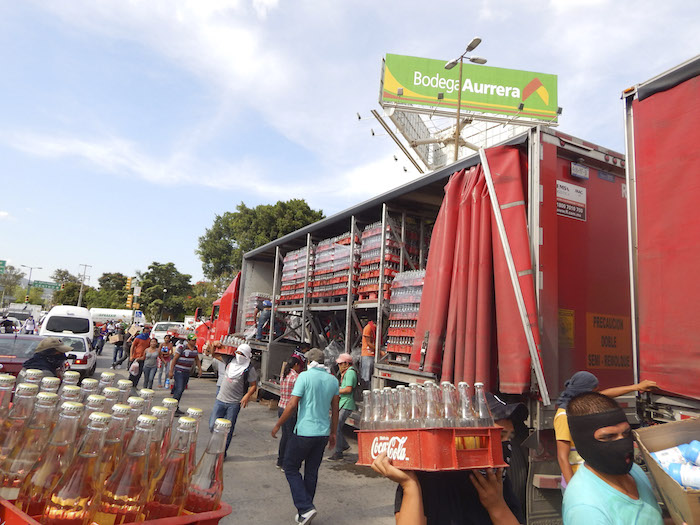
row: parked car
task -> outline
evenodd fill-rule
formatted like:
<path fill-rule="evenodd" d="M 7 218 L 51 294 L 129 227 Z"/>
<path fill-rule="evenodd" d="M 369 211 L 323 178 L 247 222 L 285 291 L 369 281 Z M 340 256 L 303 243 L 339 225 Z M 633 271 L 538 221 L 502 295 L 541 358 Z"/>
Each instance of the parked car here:
<path fill-rule="evenodd" d="M 39 343 L 43 338 L 42 336 L 22 334 L 0 334 L 0 373 L 4 373 L 11 374 L 16 376 L 22 368 L 25 361 L 33 355 L 36 348 Z"/>
<path fill-rule="evenodd" d="M 154 325 L 151 331 L 151 337 L 156 339 L 159 343 L 163 342 L 164 336 L 167 335 L 168 331 L 177 330 L 184 330 L 185 324 L 182 322 L 161 321 L 154 324 Z"/>
<path fill-rule="evenodd" d="M 8 316 L 2 319 L 0 323 L 0 333 L 6 333 L 8 334 L 17 333 L 21 332 L 22 322 L 16 318 Z"/>
<path fill-rule="evenodd" d="M 79 372 L 84 377 L 89 377 L 94 374 L 96 367 L 96 354 L 92 351 L 91 346 L 87 338 L 83 336 L 63 335 L 60 338 L 63 343 L 72 347 L 73 350 L 67 352 L 67 369 Z"/>

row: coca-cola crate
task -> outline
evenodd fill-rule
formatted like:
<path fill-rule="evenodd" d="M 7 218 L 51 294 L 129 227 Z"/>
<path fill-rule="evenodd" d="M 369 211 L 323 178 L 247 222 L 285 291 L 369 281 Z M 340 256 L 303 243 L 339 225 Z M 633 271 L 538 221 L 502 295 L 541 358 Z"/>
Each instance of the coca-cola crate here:
<path fill-rule="evenodd" d="M 492 468 L 499 468 L 508 466 L 503 459 L 500 427 L 473 427 L 469 428 L 440 428 L 373 430 L 357 430 L 359 455 L 358 464 L 368 466 L 384 451 L 392 461 L 393 465 L 400 469 L 428 471 L 458 470 Z"/>
<path fill-rule="evenodd" d="M 389 320 L 417 320 L 419 311 L 417 309 L 414 311 L 407 311 L 403 312 L 391 311 L 389 315 Z"/>
<path fill-rule="evenodd" d="M 388 330 L 388 336 L 401 337 L 415 337 L 416 327 L 408 328 L 404 328 L 392 327 L 390 326 Z"/>
<path fill-rule="evenodd" d="M 391 353 L 410 354 L 412 353 L 412 345 L 401 345 L 390 343 L 387 346 L 387 352 Z"/>
<path fill-rule="evenodd" d="M 4 499 L 0 499 L 0 523 L 6 525 L 40 525 L 40 523 L 16 507 L 9 501 Z"/>

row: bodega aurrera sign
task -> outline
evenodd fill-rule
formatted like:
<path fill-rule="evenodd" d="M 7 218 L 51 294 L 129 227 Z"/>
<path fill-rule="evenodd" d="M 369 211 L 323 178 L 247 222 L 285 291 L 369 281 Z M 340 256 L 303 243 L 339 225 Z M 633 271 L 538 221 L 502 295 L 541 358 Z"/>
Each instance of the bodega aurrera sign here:
<path fill-rule="evenodd" d="M 483 66 L 464 62 L 461 82 L 458 65 L 450 70 L 443 69 L 446 61 L 398 55 L 387 54 L 385 59 L 380 103 L 393 103 L 446 108 L 457 108 L 458 92 L 461 92 L 461 110 L 507 115 L 517 114 L 521 117 L 556 122 L 558 103 L 557 98 L 557 75 Z M 521 112 L 518 108 L 521 102 L 525 106 Z"/>

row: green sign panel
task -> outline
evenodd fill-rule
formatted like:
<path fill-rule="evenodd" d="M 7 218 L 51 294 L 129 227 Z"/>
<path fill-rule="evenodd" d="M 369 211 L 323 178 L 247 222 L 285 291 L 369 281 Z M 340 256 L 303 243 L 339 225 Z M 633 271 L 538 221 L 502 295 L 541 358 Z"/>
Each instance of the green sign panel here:
<path fill-rule="evenodd" d="M 386 54 L 381 103 L 394 103 L 446 108 L 456 108 L 459 94 L 461 90 L 461 109 L 466 111 L 497 114 L 522 117 L 546 121 L 556 121 L 558 105 L 557 94 L 557 75 L 483 66 L 464 62 L 461 83 L 459 77 L 459 64 L 450 70 L 444 68 L 446 61 L 398 55 Z M 523 110 L 518 110 L 521 102 L 524 106 Z"/>
<path fill-rule="evenodd" d="M 60 288 L 60 284 L 51 282 L 38 281 L 34 281 L 32 284 L 33 287 L 47 289 L 55 290 L 59 290 Z"/>
<path fill-rule="evenodd" d="M 4 260 L 0 260 L 0 275 L 4 274 L 5 273 L 6 265 L 6 261 Z"/>

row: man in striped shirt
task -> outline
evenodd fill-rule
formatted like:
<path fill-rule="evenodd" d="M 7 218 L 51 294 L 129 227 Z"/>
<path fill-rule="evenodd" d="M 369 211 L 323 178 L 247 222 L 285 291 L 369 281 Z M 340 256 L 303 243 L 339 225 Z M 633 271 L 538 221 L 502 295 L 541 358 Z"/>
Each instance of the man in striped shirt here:
<path fill-rule="evenodd" d="M 190 334 L 187 339 L 187 343 L 184 348 L 176 350 L 170 365 L 169 377 L 174 384 L 172 396 L 179 401 L 188 383 L 192 368 L 196 363 L 198 370 L 198 377 L 202 376 L 202 369 L 198 351 L 196 347 L 196 335 Z M 178 407 L 175 414 L 178 416 L 185 414 Z"/>

